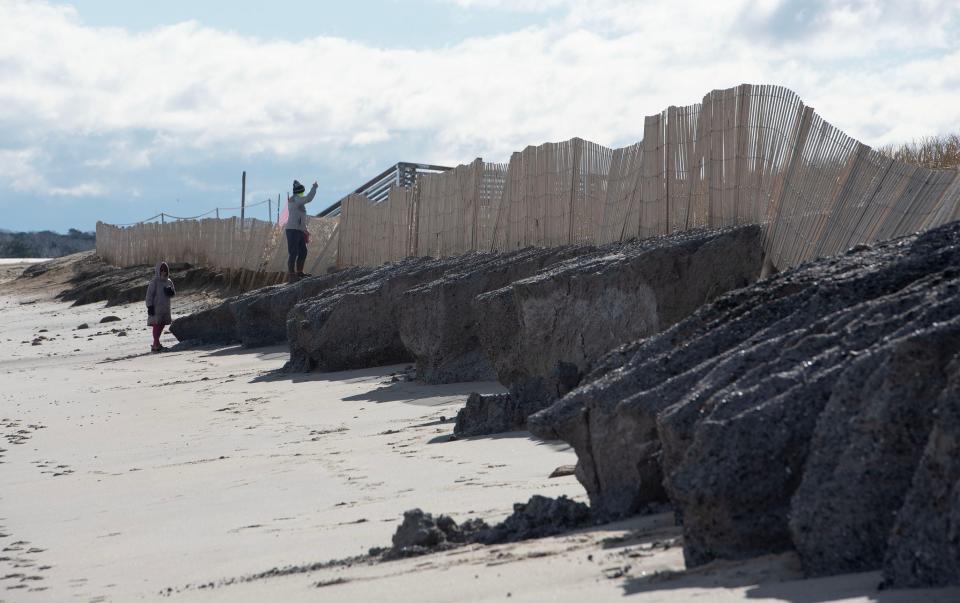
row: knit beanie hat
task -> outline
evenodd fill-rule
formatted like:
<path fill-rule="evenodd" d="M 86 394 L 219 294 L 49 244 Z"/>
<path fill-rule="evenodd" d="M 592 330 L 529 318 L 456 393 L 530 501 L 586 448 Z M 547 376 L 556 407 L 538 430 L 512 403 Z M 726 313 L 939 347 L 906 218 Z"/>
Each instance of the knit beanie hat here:
<path fill-rule="evenodd" d="M 293 183 L 293 187 L 292 189 L 294 194 L 300 194 L 304 192 L 305 192 L 305 188 L 303 184 L 296 180 L 294 180 Z"/>

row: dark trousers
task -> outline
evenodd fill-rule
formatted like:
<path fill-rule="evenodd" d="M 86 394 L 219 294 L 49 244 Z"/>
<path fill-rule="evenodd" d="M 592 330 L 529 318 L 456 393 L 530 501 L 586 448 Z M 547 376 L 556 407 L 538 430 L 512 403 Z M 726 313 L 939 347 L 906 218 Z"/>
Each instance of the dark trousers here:
<path fill-rule="evenodd" d="M 285 229 L 288 248 L 288 272 L 294 272 L 295 264 L 299 271 L 302 270 L 307 254 L 307 248 L 304 231 L 295 229 Z"/>

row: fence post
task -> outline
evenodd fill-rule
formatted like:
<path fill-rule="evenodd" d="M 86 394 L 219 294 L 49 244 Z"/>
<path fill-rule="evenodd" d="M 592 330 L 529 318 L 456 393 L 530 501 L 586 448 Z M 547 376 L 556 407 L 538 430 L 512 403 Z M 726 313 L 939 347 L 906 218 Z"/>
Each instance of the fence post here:
<path fill-rule="evenodd" d="M 744 173 L 748 159 L 747 154 L 747 123 L 749 119 L 750 111 L 751 92 L 749 84 L 742 84 L 737 87 L 736 100 L 736 140 L 734 150 L 734 179 L 735 185 L 734 210 L 735 224 L 740 224 L 746 222 L 742 218 L 744 194 L 742 190 L 744 183 Z"/>
<path fill-rule="evenodd" d="M 481 199 L 481 189 L 484 172 L 484 166 L 482 158 L 476 158 L 474 162 L 473 185 L 473 198 L 472 225 L 471 242 L 470 251 L 477 251 L 479 248 L 478 244 L 479 216 L 479 207 Z"/>
<path fill-rule="evenodd" d="M 241 204 L 241 217 L 240 215 L 241 226 L 243 225 L 245 212 L 245 200 L 246 178 L 246 173 L 247 172 L 243 171 L 242 176 L 242 181 Z"/>
<path fill-rule="evenodd" d="M 664 233 L 669 235 L 671 231 L 671 194 L 675 194 L 671 186 L 676 175 L 676 159 L 674 155 L 677 151 L 678 147 L 675 136 L 679 112 L 677 107 L 672 105 L 667 108 L 666 115 L 666 124 L 661 124 L 661 129 L 664 133 L 664 179 L 665 185 L 663 191 L 665 203 L 664 209 L 665 223 Z"/>
<path fill-rule="evenodd" d="M 568 202 L 568 244 L 574 243 L 575 204 L 581 172 L 581 167 L 583 148 L 583 140 L 577 137 L 573 138 L 571 181 L 570 196 Z"/>

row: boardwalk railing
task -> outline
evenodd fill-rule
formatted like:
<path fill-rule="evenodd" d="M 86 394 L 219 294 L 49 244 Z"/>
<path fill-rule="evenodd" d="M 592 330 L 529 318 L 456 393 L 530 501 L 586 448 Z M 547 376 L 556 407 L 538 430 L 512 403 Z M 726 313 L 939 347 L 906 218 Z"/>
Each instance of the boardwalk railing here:
<path fill-rule="evenodd" d="M 475 250 L 503 250 L 581 242 L 600 244 L 697 228 L 755 223 L 763 225 L 765 250 L 770 266 L 781 269 L 818 256 L 834 254 L 853 246 L 922 230 L 960 218 L 960 179 L 956 170 L 931 170 L 896 161 L 853 139 L 826 122 L 791 91 L 779 86 L 744 85 L 708 93 L 700 104 L 669 108 L 645 119 L 643 141 L 615 150 L 577 138 L 565 142 L 544 144 L 514 153 L 506 165 L 476 161 L 441 174 L 424 174 L 413 189 L 392 188 L 386 201 L 376 204 L 361 196 L 350 196 L 343 200 L 339 229 L 316 239 L 327 249 L 316 260 L 321 266 L 375 265 L 413 255 L 448 256 Z M 188 257 L 193 234 L 166 235 L 154 230 L 145 244 L 132 235 L 117 245 L 108 239 L 103 248 L 125 262 L 163 257 L 165 247 L 151 241 L 165 236 Z M 252 234 L 244 237 L 243 268 L 270 270 L 283 265 L 273 256 L 284 256 L 274 237 L 256 262 Z M 203 255 L 211 263 L 238 261 L 230 252 Z M 104 256 L 98 227 L 97 250 Z"/>

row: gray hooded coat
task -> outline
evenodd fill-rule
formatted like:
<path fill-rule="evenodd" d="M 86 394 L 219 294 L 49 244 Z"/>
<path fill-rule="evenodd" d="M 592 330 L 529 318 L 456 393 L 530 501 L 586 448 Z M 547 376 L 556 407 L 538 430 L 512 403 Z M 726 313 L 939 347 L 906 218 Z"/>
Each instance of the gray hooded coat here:
<path fill-rule="evenodd" d="M 168 278 L 161 278 L 160 273 L 161 267 L 167 267 L 166 262 L 159 262 L 155 268 L 155 275 L 148 285 L 146 296 L 146 304 L 148 308 L 154 307 L 154 314 L 148 317 L 147 325 L 153 325 L 158 324 L 163 325 L 167 325 L 171 324 L 171 306 L 170 299 L 175 293 L 174 283 Z"/>

